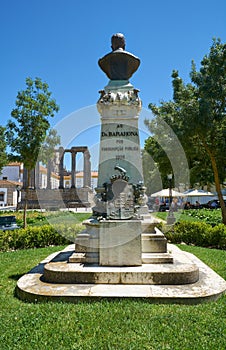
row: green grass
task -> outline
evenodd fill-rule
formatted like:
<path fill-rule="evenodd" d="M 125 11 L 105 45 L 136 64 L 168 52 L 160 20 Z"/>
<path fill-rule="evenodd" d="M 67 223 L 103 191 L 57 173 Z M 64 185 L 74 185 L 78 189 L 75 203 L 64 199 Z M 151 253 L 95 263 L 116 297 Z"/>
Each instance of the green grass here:
<path fill-rule="evenodd" d="M 174 215 L 176 219 L 176 221 L 194 221 L 194 218 L 189 216 L 185 213 L 185 215 L 183 212 L 177 211 L 179 212 L 174 213 Z M 152 215 L 154 215 L 156 217 L 166 221 L 167 220 L 168 212 L 155 212 L 157 213 L 152 213 Z M 202 220 L 198 220 L 196 221 L 200 221 Z"/>
<path fill-rule="evenodd" d="M 190 210 L 178 210 L 180 211 L 174 213 L 174 215 L 176 219 L 176 221 L 180 221 L 195 222 L 193 221 L 200 222 L 205 222 L 209 224 L 214 225 L 222 223 L 222 219 L 221 210 L 219 209 L 213 209 L 215 210 L 209 209 L 192 209 Z M 167 220 L 168 212 L 156 212 L 158 213 L 153 213 L 153 215 L 161 219 L 166 221 Z"/>
<path fill-rule="evenodd" d="M 39 226 L 44 225 L 49 223 L 53 223 L 55 224 L 60 223 L 81 222 L 84 220 L 88 219 L 91 215 L 91 213 L 80 213 L 68 211 L 48 211 L 44 212 L 33 210 L 28 210 L 27 213 L 27 224 L 30 226 Z M 17 212 L 13 211 L 2 211 L 1 210 L 0 215 L 14 215 L 16 216 L 17 224 L 21 226 L 23 225 L 23 211 L 21 210 Z"/>
<path fill-rule="evenodd" d="M 20 301 L 13 295 L 18 278 L 48 255 L 63 247 L 50 247 L 47 248 L 0 253 L 0 315 L 1 323 L 0 338 L 1 350 L 32 350 L 112 350 L 170 350 L 221 350 L 226 349 L 226 296 L 221 297 L 218 301 L 193 306 L 181 305 L 151 304 L 143 300 L 116 300 L 108 301 L 104 300 L 93 302 L 82 302 L 75 304 L 50 302 L 33 304 Z M 185 246 L 180 247 L 195 254 L 222 276 L 226 279 L 226 251 L 212 250 L 204 248 Z"/>

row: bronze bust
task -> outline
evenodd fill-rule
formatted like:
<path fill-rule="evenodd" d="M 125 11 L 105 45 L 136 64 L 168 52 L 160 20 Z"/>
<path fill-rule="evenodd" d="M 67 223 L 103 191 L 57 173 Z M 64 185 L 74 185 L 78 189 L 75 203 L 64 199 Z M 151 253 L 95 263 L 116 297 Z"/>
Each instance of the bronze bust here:
<path fill-rule="evenodd" d="M 138 68 L 140 64 L 140 59 L 132 54 L 125 51 L 125 39 L 123 34 L 117 33 L 112 36 L 111 40 L 111 44 L 112 51 L 99 60 L 98 63 L 100 67 L 104 72 L 110 80 L 128 80 Z"/>

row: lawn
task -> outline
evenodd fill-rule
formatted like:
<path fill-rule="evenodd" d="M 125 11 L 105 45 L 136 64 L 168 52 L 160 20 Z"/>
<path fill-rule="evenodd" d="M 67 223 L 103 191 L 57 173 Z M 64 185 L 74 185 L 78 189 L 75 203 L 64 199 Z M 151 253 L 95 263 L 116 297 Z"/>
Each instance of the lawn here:
<path fill-rule="evenodd" d="M 80 213 L 68 211 L 45 211 L 43 212 L 35 210 L 28 210 L 27 213 L 27 224 L 30 226 L 39 226 L 50 223 L 68 223 L 72 221 L 75 223 L 76 222 L 80 222 L 87 219 L 92 215 L 88 212 Z M 16 217 L 17 224 L 22 227 L 23 225 L 23 211 L 21 210 L 19 211 L 2 211 L 1 210 L 0 215 L 6 216 L 11 215 L 15 215 Z"/>
<path fill-rule="evenodd" d="M 213 209 L 215 210 L 209 209 L 191 209 L 189 210 L 178 210 L 178 212 L 175 212 L 174 215 L 176 219 L 176 221 L 185 221 L 194 222 L 192 221 L 200 222 L 204 222 L 212 225 L 216 225 L 222 223 L 221 209 Z M 167 220 L 168 212 L 156 212 L 151 214 L 161 219 L 166 221 Z"/>
<path fill-rule="evenodd" d="M 19 251 L 0 253 L 0 315 L 1 319 L 0 342 L 2 350 L 11 349 L 20 350 L 64 350 L 125 350 L 163 350 L 167 349 L 178 350 L 204 350 L 226 349 L 226 296 L 221 297 L 218 301 L 193 306 L 183 305 L 151 304 L 144 300 L 115 300 L 109 301 L 103 300 L 92 302 L 81 302 L 77 304 L 63 303 L 26 303 L 19 300 L 13 295 L 18 278 L 38 263 L 52 252 L 62 249 L 62 247 L 49 247 L 47 248 L 23 250 Z M 187 246 L 180 247 L 195 254 L 222 276 L 226 280 L 226 251 Z"/>

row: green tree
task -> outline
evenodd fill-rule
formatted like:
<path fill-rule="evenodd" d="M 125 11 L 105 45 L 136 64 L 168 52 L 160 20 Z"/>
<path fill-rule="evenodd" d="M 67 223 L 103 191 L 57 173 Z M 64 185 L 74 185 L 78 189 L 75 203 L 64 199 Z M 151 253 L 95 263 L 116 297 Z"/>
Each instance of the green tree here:
<path fill-rule="evenodd" d="M 144 184 L 146 188 L 146 194 L 149 196 L 153 193 L 158 191 L 162 189 L 162 181 L 159 170 L 156 163 L 152 157 L 151 158 L 150 153 L 143 149 L 142 154 L 142 164 L 144 180 Z"/>
<path fill-rule="evenodd" d="M 188 164 L 190 171 L 189 176 L 190 186 L 194 188 L 197 184 L 202 187 L 207 186 L 208 190 L 209 190 L 214 181 L 213 173 L 212 168 L 208 159 L 206 158 L 201 149 L 197 149 L 189 145 L 188 149 L 186 151 L 186 155 Z M 168 173 L 173 173 L 172 166 L 170 160 L 167 155 L 167 152 L 161 146 L 159 142 L 156 137 L 157 132 L 155 132 L 155 138 L 152 136 L 145 140 L 145 150 L 152 158 L 157 165 L 162 178 L 162 186 L 167 187 L 169 186 L 169 182 L 167 178 Z M 146 124 L 153 130 L 158 127 L 158 123 L 153 127 L 154 122 L 150 123 L 146 120 Z M 144 177 L 147 176 L 146 172 L 147 164 L 144 164 Z M 167 145 L 167 151 L 170 147 L 170 145 Z M 154 179 L 149 179 L 150 182 L 154 181 Z M 160 137 L 160 133 L 158 138 L 162 137 L 162 132 Z M 185 142 L 184 148 L 186 148 L 186 144 Z M 178 186 L 178 183 L 174 185 Z"/>
<path fill-rule="evenodd" d="M 11 115 L 12 119 L 8 121 L 7 130 L 7 138 L 12 152 L 25 166 L 28 172 L 28 184 L 25 190 L 24 221 L 24 225 L 26 228 L 26 215 L 28 195 L 28 190 L 30 183 L 30 178 L 31 172 L 35 167 L 38 156 L 42 143 L 45 139 L 47 130 L 51 127 L 47 117 L 53 117 L 55 113 L 59 110 L 59 108 L 55 101 L 51 96 L 51 91 L 50 93 L 48 83 L 42 82 L 40 78 L 36 78 L 33 80 L 30 78 L 26 78 L 26 89 L 19 92 L 18 93 L 16 101 L 16 108 L 12 110 Z"/>
<path fill-rule="evenodd" d="M 149 158 L 146 156 L 145 158 L 145 152 L 144 155 L 144 169 L 143 167 L 144 174 L 144 178 L 145 182 L 149 183 L 149 188 L 151 188 L 151 190 L 150 194 L 158 191 L 162 189 L 162 187 L 167 188 L 168 186 L 167 174 L 171 173 L 173 172 L 170 161 L 166 153 L 155 138 L 153 137 L 149 137 L 149 138 L 145 140 L 145 147 L 144 147 L 147 154 L 148 154 L 152 157 L 154 164 L 156 164 L 155 168 L 150 169 L 149 170 L 148 165 L 150 162 Z M 161 184 L 156 177 L 157 175 L 156 169 L 158 168 L 158 171 L 161 175 L 161 180 Z M 155 188 L 156 184 L 158 186 Z M 148 168 L 148 173 L 147 171 Z"/>
<path fill-rule="evenodd" d="M 0 175 L 1 173 L 3 168 L 7 163 L 8 159 L 7 157 L 6 148 L 7 144 L 6 143 L 5 128 L 2 126 L 0 126 Z"/>
<path fill-rule="evenodd" d="M 219 39 L 213 41 L 209 54 L 205 56 L 201 62 L 201 67 L 198 72 L 193 61 L 192 65 L 191 74 L 191 83 L 185 84 L 179 76 L 178 71 L 173 71 L 172 75 L 173 81 L 173 101 L 163 102 L 158 106 L 152 104 L 148 105 L 156 117 L 155 121 L 151 123 L 146 122 L 154 132 L 163 119 L 171 127 L 177 136 L 179 138 L 189 160 L 189 164 L 195 173 L 195 167 L 204 169 L 199 177 L 201 181 L 207 183 L 211 180 L 210 165 L 211 167 L 215 185 L 221 207 L 223 224 L 226 224 L 226 209 L 221 191 L 221 185 L 225 177 L 226 153 L 226 111 L 225 107 L 226 99 L 226 45 Z"/>

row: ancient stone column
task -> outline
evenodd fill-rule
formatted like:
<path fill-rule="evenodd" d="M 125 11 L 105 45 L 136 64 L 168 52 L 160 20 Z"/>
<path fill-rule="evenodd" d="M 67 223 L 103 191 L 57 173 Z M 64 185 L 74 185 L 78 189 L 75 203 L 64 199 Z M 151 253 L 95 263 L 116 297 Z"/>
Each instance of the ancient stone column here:
<path fill-rule="evenodd" d="M 63 147 L 60 147 L 59 150 L 59 156 L 60 160 L 59 165 L 59 172 L 60 178 L 59 189 L 63 189 L 64 187 L 64 176 L 63 172 L 64 168 L 63 170 L 64 158 L 64 151 Z"/>
<path fill-rule="evenodd" d="M 91 187 L 91 169 L 90 154 L 88 150 L 87 149 L 84 153 L 83 151 L 84 161 L 84 166 L 83 175 L 84 173 L 83 180 L 83 187 Z"/>
<path fill-rule="evenodd" d="M 23 170 L 23 189 L 26 189 L 28 185 L 28 172 L 26 168 L 25 167 L 24 165 Z"/>
<path fill-rule="evenodd" d="M 31 170 L 30 175 L 30 184 L 28 184 L 29 186 L 30 187 L 34 189 L 35 189 L 36 186 L 35 181 L 36 174 L 34 173 L 36 173 L 36 169 L 35 168 Z"/>
<path fill-rule="evenodd" d="M 71 188 L 75 188 L 76 182 L 76 155 L 78 153 L 72 150 L 71 151 Z"/>
<path fill-rule="evenodd" d="M 48 160 L 47 169 L 47 189 L 51 189 L 51 180 L 52 164 L 52 160 L 50 159 Z"/>
<path fill-rule="evenodd" d="M 40 163 L 37 161 L 35 169 L 35 188 L 39 189 L 40 187 Z"/>

